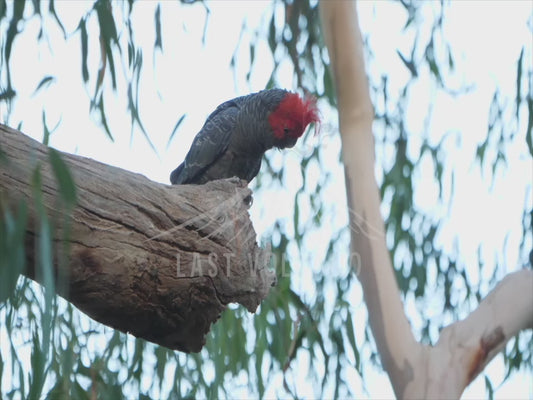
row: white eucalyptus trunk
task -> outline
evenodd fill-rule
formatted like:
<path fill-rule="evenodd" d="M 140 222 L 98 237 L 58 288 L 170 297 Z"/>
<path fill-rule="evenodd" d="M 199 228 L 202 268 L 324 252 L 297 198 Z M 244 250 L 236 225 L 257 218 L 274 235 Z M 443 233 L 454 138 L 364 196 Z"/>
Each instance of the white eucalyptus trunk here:
<path fill-rule="evenodd" d="M 330 58 L 330 65 L 337 93 L 340 131 L 350 218 L 352 259 L 358 260 L 357 271 L 363 290 L 371 327 L 383 365 L 391 381 L 395 393 L 398 398 L 459 398 L 465 388 L 504 346 L 506 342 L 521 330 L 533 327 L 533 270 L 524 270 L 511 274 L 502 281 L 467 319 L 454 323 L 443 330 L 437 344 L 431 347 L 417 343 L 405 314 L 385 239 L 384 224 L 380 211 L 380 196 L 374 174 L 374 144 L 372 125 L 374 116 L 365 69 L 362 39 L 357 16 L 355 1 L 320 0 L 320 8 L 323 31 Z"/>

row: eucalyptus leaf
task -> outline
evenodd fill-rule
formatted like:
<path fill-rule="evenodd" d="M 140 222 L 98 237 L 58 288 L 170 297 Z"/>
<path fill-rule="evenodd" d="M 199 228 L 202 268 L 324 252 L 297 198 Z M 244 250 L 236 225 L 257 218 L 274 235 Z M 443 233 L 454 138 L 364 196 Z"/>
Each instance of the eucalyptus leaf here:
<path fill-rule="evenodd" d="M 50 148 L 49 151 L 49 158 L 51 166 L 58 183 L 59 189 L 59 193 L 62 199 L 69 208 L 74 206 L 76 203 L 76 185 L 67 165 L 62 158 L 60 154 L 57 150 Z"/>

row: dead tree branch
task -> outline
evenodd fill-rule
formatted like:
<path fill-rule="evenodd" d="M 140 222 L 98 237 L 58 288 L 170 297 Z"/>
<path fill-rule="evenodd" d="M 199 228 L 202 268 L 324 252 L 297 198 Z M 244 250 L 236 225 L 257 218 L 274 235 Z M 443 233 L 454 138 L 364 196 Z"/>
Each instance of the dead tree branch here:
<path fill-rule="evenodd" d="M 170 348 L 187 352 L 199 352 L 205 342 L 205 335 L 229 302 L 238 302 L 253 313 L 276 280 L 267 266 L 271 254 L 257 246 L 255 233 L 248 214 L 251 192 L 242 181 L 234 180 L 215 181 L 205 185 L 168 186 L 150 181 L 146 177 L 75 155 L 62 154 L 62 158 L 68 166 L 76 185 L 77 201 L 73 210 L 67 213 L 58 193 L 58 183 L 49 162 L 47 147 L 8 127 L 0 124 L 0 149 L 4 156 L 0 164 L 0 209 L 13 209 L 24 201 L 30 210 L 26 236 L 26 276 L 39 282 L 41 275 L 35 249 L 39 233 L 32 176 L 36 168 L 40 168 L 42 197 L 42 204 L 53 225 L 54 265 L 57 282 L 64 278 L 66 285 L 57 285 L 58 293 L 88 315 L 101 323 Z"/>

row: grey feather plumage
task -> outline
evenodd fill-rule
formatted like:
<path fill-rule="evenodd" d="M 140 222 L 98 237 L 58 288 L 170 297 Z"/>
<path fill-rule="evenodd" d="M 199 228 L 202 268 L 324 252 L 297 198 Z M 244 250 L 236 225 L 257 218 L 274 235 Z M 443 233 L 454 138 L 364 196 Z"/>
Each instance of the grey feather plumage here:
<path fill-rule="evenodd" d="M 218 106 L 216 110 L 209 115 L 204 125 L 195 138 L 183 163 L 171 173 L 170 179 L 172 184 L 202 184 L 212 180 L 229 178 L 236 176 L 249 182 L 256 176 L 260 169 L 262 157 L 265 151 L 273 147 L 284 147 L 295 143 L 277 143 L 268 122 L 268 116 L 279 104 L 288 92 L 281 89 L 271 89 L 236 98 L 225 102 Z"/>

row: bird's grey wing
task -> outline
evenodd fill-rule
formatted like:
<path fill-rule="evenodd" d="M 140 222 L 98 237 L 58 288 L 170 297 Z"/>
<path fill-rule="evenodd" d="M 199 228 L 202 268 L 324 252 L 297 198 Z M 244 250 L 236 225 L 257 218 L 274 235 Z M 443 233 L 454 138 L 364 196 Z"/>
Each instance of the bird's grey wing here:
<path fill-rule="evenodd" d="M 227 149 L 230 142 L 231 135 L 234 129 L 237 117 L 240 107 L 240 99 L 230 100 L 218 106 L 216 110 L 210 114 L 201 130 L 196 136 L 186 157 L 183 163 L 172 172 L 170 179 L 172 184 L 178 184 L 195 183 L 198 177 L 208 168 L 222 156 Z"/>
<path fill-rule="evenodd" d="M 249 182 L 256 177 L 260 170 L 262 159 L 260 156 L 251 167 L 248 174 L 247 179 L 248 183 Z"/>

